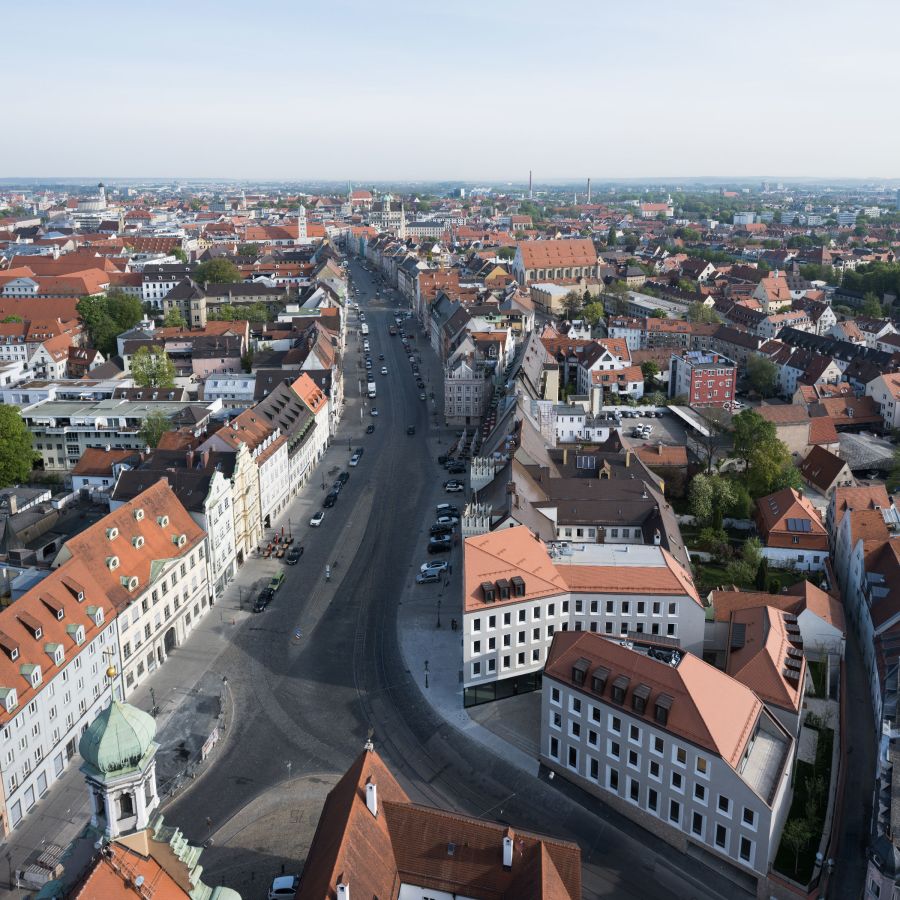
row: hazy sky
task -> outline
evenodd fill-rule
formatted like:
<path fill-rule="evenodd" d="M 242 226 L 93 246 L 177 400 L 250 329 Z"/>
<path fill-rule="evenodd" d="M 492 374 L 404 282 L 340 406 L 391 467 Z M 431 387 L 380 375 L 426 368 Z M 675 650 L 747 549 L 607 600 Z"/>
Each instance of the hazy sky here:
<path fill-rule="evenodd" d="M 896 57 L 900 12 L 897 0 L 753 0 L 647 0 L 643 2 L 495 0 L 324 0 L 103 2 L 48 2 L 0 4 L 5 97 L 0 135 L 0 176 L 192 176 L 288 179 L 526 179 L 530 167 L 537 179 L 736 175 L 900 177 L 900 69 Z"/>

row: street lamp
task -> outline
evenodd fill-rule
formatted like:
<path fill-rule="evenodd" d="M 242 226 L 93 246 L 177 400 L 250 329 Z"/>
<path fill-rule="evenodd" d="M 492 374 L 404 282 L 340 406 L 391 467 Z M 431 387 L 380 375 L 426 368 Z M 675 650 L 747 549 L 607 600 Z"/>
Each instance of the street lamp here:
<path fill-rule="evenodd" d="M 440 616 L 441 610 L 441 600 L 442 599 L 438 598 L 437 603 L 437 624 L 436 626 L 439 630 L 441 627 L 441 620 Z"/>
<path fill-rule="evenodd" d="M 428 689 L 429 687 L 429 675 L 428 660 L 425 660 L 425 688 Z"/>

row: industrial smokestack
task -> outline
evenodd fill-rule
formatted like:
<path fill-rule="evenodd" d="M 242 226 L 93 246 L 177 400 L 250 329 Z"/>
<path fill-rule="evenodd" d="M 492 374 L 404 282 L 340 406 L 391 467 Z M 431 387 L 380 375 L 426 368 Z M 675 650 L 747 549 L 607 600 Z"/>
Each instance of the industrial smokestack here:
<path fill-rule="evenodd" d="M 591 204 L 591 179 L 589 176 L 587 179 L 587 204 Z"/>
<path fill-rule="evenodd" d="M 532 170 L 529 170 L 529 199 L 533 199 L 533 189 L 532 174 Z"/>

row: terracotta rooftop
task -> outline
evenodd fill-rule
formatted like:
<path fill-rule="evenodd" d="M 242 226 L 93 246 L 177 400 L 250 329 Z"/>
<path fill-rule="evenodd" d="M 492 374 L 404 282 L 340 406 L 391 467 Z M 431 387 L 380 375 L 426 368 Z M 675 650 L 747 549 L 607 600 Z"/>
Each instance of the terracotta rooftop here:
<path fill-rule="evenodd" d="M 806 580 L 803 580 L 777 594 L 765 592 L 740 590 L 735 587 L 712 591 L 711 600 L 715 620 L 724 622 L 730 620 L 732 613 L 738 610 L 768 605 L 797 616 L 807 609 L 824 621 L 846 634 L 846 625 L 843 607 L 839 599 Z"/>
<path fill-rule="evenodd" d="M 799 467 L 801 475 L 810 483 L 823 492 L 829 490 L 846 465 L 843 459 L 820 446 L 813 446 Z"/>
<path fill-rule="evenodd" d="M 562 240 L 524 241 L 517 244 L 522 257 L 523 267 L 527 269 L 551 267 L 551 268 L 571 266 L 596 266 L 598 261 L 596 248 L 590 239 L 566 239 Z"/>
<path fill-rule="evenodd" d="M 834 520 L 832 524 L 833 528 L 837 529 L 845 512 L 849 510 L 873 510 L 877 507 L 888 508 L 892 505 L 884 483 L 873 484 L 853 487 L 840 487 L 836 488 L 832 501 L 834 505 Z"/>

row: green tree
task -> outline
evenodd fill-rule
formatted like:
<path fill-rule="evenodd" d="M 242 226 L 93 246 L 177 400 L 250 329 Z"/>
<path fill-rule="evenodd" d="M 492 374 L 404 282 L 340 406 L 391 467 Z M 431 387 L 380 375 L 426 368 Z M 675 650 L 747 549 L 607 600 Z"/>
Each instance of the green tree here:
<path fill-rule="evenodd" d="M 223 258 L 215 258 L 201 263 L 194 272 L 194 280 L 200 284 L 207 283 L 235 283 L 243 280 L 242 274 L 232 262 Z"/>
<path fill-rule="evenodd" d="M 180 247 L 175 247 L 170 251 L 170 255 L 174 256 L 180 261 L 185 264 L 189 261 L 186 252 Z"/>
<path fill-rule="evenodd" d="M 883 314 L 882 306 L 875 294 L 871 292 L 865 292 L 860 309 L 862 315 L 874 318 L 880 318 Z"/>
<path fill-rule="evenodd" d="M 513 260 L 516 254 L 516 247 L 504 246 L 497 251 L 497 257 L 502 260 Z"/>
<path fill-rule="evenodd" d="M 237 321 L 266 322 L 269 317 L 266 304 L 261 302 L 238 306 L 231 304 L 224 304 L 217 310 L 211 311 L 208 315 L 208 319 L 219 321 Z"/>
<path fill-rule="evenodd" d="M 641 364 L 641 370 L 645 381 L 653 381 L 659 373 L 659 367 L 653 360 L 647 360 Z"/>
<path fill-rule="evenodd" d="M 798 874 L 800 853 L 807 845 L 813 834 L 810 823 L 804 818 L 793 818 L 788 821 L 783 830 L 782 839 L 785 843 L 794 853 L 794 875 Z"/>
<path fill-rule="evenodd" d="M 701 302 L 697 301 L 690 304 L 687 313 L 688 322 L 717 324 L 721 321 L 720 317 L 713 307 L 707 307 Z"/>
<path fill-rule="evenodd" d="M 603 303 L 599 300 L 593 300 L 585 305 L 582 310 L 582 316 L 592 327 L 596 327 L 603 319 L 605 315 L 605 311 Z"/>
<path fill-rule="evenodd" d="M 571 290 L 563 297 L 562 304 L 562 310 L 566 318 L 570 320 L 577 317 L 582 307 L 582 299 L 580 295 L 577 291 Z"/>
<path fill-rule="evenodd" d="M 163 319 L 163 327 L 175 327 L 182 328 L 186 327 L 187 323 L 179 308 L 173 306 L 165 315 Z"/>
<path fill-rule="evenodd" d="M 22 317 L 17 315 L 9 315 L 4 317 L 0 322 L 5 323 L 21 323 L 24 321 Z"/>
<path fill-rule="evenodd" d="M 617 243 L 617 231 L 614 225 L 610 227 L 607 237 L 607 247 L 615 247 Z"/>
<path fill-rule="evenodd" d="M 900 446 L 897 446 L 893 452 L 892 468 L 886 480 L 887 487 L 890 492 L 893 492 L 900 488 Z"/>
<path fill-rule="evenodd" d="M 111 290 L 105 296 L 106 309 L 119 333 L 132 329 L 142 320 L 144 313 L 142 303 L 138 297 L 118 290 Z"/>
<path fill-rule="evenodd" d="M 756 574 L 755 585 L 758 590 L 763 591 L 767 590 L 768 586 L 768 561 L 764 556 L 761 560 Z"/>
<path fill-rule="evenodd" d="M 697 539 L 699 546 L 711 553 L 718 559 L 721 560 L 728 557 L 731 552 L 731 546 L 727 534 L 724 529 L 708 526 L 701 529 L 698 535 Z"/>
<path fill-rule="evenodd" d="M 745 467 L 749 466 L 750 455 L 755 445 L 765 442 L 776 440 L 776 430 L 774 424 L 764 419 L 755 411 L 748 409 L 734 417 L 732 421 L 734 455 L 744 463 Z"/>
<path fill-rule="evenodd" d="M 743 545 L 740 558 L 732 560 L 728 565 L 726 569 L 727 576 L 730 581 L 740 586 L 748 586 L 752 584 L 760 565 L 762 555 L 760 542 L 755 538 L 750 538 Z"/>
<path fill-rule="evenodd" d="M 768 358 L 754 354 L 747 359 L 746 367 L 748 383 L 752 389 L 762 397 L 770 397 L 776 393 L 778 378 L 778 370 L 775 364 Z"/>
<path fill-rule="evenodd" d="M 237 255 L 243 257 L 250 257 L 256 259 L 261 255 L 261 248 L 259 244 L 255 243 L 242 243 L 237 246 Z"/>
<path fill-rule="evenodd" d="M 752 496 L 759 497 L 790 487 L 799 488 L 802 483 L 799 472 L 793 464 L 790 452 L 783 442 L 775 438 L 755 444 L 750 451 L 746 476 L 746 484 Z"/>
<path fill-rule="evenodd" d="M 650 317 L 659 319 L 663 319 L 667 317 L 666 311 L 660 308 L 656 308 L 651 312 Z"/>
<path fill-rule="evenodd" d="M 200 211 L 203 206 L 202 202 L 198 199 L 195 198 L 190 200 L 189 204 L 189 208 L 193 211 Z"/>
<path fill-rule="evenodd" d="M 158 410 L 153 410 L 144 419 L 139 430 L 139 434 L 146 446 L 155 449 L 158 445 L 162 435 L 171 429 L 171 424 L 167 416 L 162 412 Z"/>
<path fill-rule="evenodd" d="M 176 371 L 174 364 L 163 348 L 157 347 L 150 348 L 142 345 L 132 357 L 130 364 L 131 373 L 137 386 L 149 388 L 174 388 Z"/>
<path fill-rule="evenodd" d="M 34 462 L 39 458 L 33 450 L 32 436 L 22 418 L 18 407 L 11 405 L 0 405 L 0 487 L 28 482 Z"/>
<path fill-rule="evenodd" d="M 106 356 L 114 355 L 116 351 L 116 336 L 133 328 L 143 318 L 144 312 L 141 302 L 137 297 L 118 291 L 110 291 L 107 295 L 89 296 L 83 297 L 78 301 L 76 309 L 84 324 L 93 345 Z"/>

